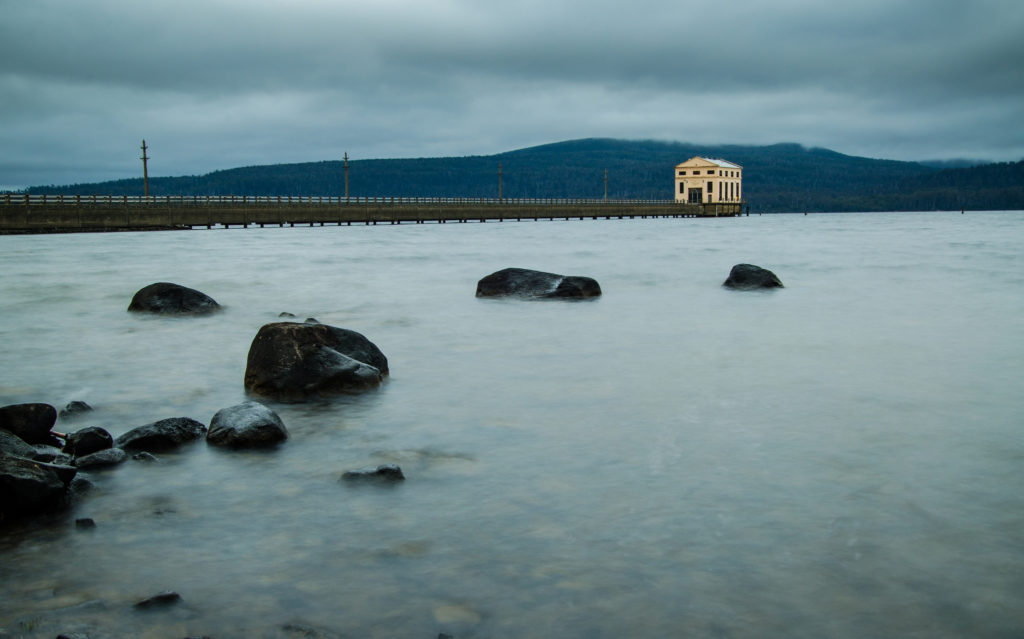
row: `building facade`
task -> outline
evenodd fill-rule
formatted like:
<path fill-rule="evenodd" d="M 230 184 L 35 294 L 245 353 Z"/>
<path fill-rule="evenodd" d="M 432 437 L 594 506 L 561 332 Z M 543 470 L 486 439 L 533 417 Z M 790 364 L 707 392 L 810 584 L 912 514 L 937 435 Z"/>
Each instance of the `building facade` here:
<path fill-rule="evenodd" d="M 675 166 L 675 201 L 682 203 L 742 203 L 742 166 L 720 159 L 713 159 L 697 156 Z"/>

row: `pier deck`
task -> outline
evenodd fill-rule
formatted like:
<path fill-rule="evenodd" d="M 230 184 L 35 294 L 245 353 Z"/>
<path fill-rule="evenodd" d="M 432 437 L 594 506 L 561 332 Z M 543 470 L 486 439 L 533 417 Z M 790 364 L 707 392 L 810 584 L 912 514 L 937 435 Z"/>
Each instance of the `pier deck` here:
<path fill-rule="evenodd" d="M 180 229 L 225 227 L 354 225 L 545 220 L 628 219 L 658 217 L 724 217 L 741 215 L 743 203 L 701 204 L 682 204 L 671 201 L 607 200 L 578 200 L 421 198 L 233 197 L 29 196 L 0 196 L 0 233 L 69 232 Z"/>

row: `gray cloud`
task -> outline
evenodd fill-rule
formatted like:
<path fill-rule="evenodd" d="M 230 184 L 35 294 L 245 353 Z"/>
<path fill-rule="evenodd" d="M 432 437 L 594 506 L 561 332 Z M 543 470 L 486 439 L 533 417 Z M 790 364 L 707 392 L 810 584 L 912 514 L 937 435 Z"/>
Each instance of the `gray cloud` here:
<path fill-rule="evenodd" d="M 704 143 L 767 143 L 793 141 L 853 154 L 900 159 L 963 157 L 1005 160 L 1024 158 L 1024 137 L 1018 122 L 1024 110 L 1024 6 L 1015 0 L 949 1 L 865 0 L 840 6 L 803 0 L 745 0 L 719 5 L 700 2 L 512 1 L 491 6 L 466 0 L 349 2 L 303 0 L 285 4 L 230 0 L 128 1 L 0 0 L 0 187 L 133 177 L 139 172 L 138 145 L 144 136 L 152 147 L 154 175 L 196 174 L 239 165 L 339 158 L 343 151 L 360 158 L 484 154 L 577 137 L 650 138 Z"/>

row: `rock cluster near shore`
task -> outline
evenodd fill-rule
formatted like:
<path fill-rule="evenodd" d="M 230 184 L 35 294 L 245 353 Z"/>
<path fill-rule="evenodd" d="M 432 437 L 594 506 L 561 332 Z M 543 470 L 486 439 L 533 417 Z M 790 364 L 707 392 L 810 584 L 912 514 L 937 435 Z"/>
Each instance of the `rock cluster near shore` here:
<path fill-rule="evenodd" d="M 75 483 L 83 480 L 77 476 L 80 471 L 95 472 L 121 465 L 131 459 L 144 462 L 154 459 L 153 453 L 166 453 L 205 437 L 209 445 L 233 448 L 250 448 L 274 445 L 287 437 L 287 431 L 279 416 L 266 406 L 252 401 L 224 409 L 214 414 L 210 430 L 199 421 L 186 417 L 168 418 L 134 428 L 114 439 L 106 429 L 91 426 L 66 434 L 53 431 L 57 410 L 47 404 L 0 406 L 0 423 L 14 426 L 18 432 L 28 433 L 36 444 L 27 441 L 11 430 L 0 428 L 0 522 L 16 518 L 58 510 L 68 505 L 75 496 Z"/>

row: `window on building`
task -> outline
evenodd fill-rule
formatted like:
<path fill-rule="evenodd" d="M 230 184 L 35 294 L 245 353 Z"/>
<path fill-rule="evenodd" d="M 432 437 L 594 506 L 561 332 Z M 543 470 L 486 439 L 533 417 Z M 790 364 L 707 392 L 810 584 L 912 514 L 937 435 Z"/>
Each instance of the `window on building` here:
<path fill-rule="evenodd" d="M 679 185 L 679 193 L 681 194 L 685 193 L 685 184 L 684 182 L 680 182 Z"/>
<path fill-rule="evenodd" d="M 677 175 L 684 176 L 686 175 L 686 171 L 679 171 Z"/>

